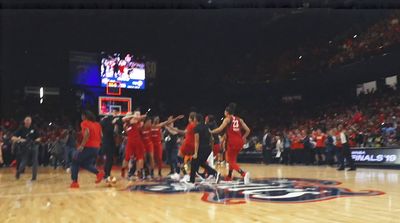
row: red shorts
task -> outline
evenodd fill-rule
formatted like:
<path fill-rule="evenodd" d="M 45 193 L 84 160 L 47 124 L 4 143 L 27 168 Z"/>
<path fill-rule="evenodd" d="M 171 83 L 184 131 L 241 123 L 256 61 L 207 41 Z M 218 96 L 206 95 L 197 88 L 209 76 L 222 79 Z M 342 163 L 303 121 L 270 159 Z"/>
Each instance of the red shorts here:
<path fill-rule="evenodd" d="M 227 150 L 230 151 L 241 151 L 243 147 L 244 144 L 239 142 L 235 143 L 231 142 L 233 143 L 228 143 L 227 146 Z"/>
<path fill-rule="evenodd" d="M 155 159 L 160 161 L 161 160 L 162 162 L 162 155 L 163 151 L 162 148 L 162 144 L 160 143 L 154 143 L 153 141 L 154 151 L 154 155 Z"/>
<path fill-rule="evenodd" d="M 145 142 L 144 145 L 146 154 L 147 153 L 153 153 L 154 149 L 154 146 L 152 142 L 151 141 L 149 142 Z"/>
<path fill-rule="evenodd" d="M 136 159 L 137 160 L 143 160 L 144 158 L 144 154 L 145 148 L 143 142 L 140 140 L 134 140 L 132 141 L 128 141 L 126 145 L 125 154 L 125 160 L 128 161 L 134 156 Z"/>
<path fill-rule="evenodd" d="M 220 144 L 214 144 L 213 148 L 213 152 L 214 156 L 217 156 L 220 152 Z"/>
<path fill-rule="evenodd" d="M 180 150 L 181 154 L 185 156 L 189 156 L 194 154 L 194 146 L 193 144 L 183 143 L 180 148 Z"/>

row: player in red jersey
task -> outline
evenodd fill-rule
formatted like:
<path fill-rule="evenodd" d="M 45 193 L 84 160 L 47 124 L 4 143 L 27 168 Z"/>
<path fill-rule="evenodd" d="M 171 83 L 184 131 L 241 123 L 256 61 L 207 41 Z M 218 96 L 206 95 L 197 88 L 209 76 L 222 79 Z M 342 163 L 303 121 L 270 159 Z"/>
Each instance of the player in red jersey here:
<path fill-rule="evenodd" d="M 222 153 L 221 154 L 221 161 L 222 159 L 221 164 L 222 166 L 226 166 L 229 162 L 228 161 L 228 153 L 226 143 L 226 132 L 224 135 L 220 136 L 220 148 Z"/>
<path fill-rule="evenodd" d="M 125 172 L 128 166 L 129 161 L 130 161 L 134 155 L 136 161 L 136 170 L 139 171 L 139 177 L 144 177 L 144 156 L 145 148 L 141 136 L 142 120 L 146 118 L 146 115 L 141 115 L 139 111 L 135 111 L 133 115 L 127 115 L 122 119 L 127 123 L 126 127 L 127 137 L 127 141 L 125 151 L 125 158 L 122 165 L 121 174 L 122 177 L 125 177 Z"/>
<path fill-rule="evenodd" d="M 228 154 L 229 169 L 229 173 L 226 179 L 231 181 L 232 175 L 233 170 L 236 170 L 244 179 L 244 183 L 248 184 L 250 180 L 250 176 L 249 172 L 246 172 L 241 169 L 237 163 L 237 157 L 243 146 L 246 141 L 247 136 L 250 134 L 250 129 L 242 119 L 234 115 L 235 114 L 236 104 L 232 103 L 225 109 L 225 117 L 221 125 L 217 128 L 211 131 L 212 134 L 216 134 L 221 133 L 226 128 L 226 143 Z M 244 134 L 242 134 L 242 130 L 244 130 Z"/>
<path fill-rule="evenodd" d="M 145 155 L 146 159 L 148 162 L 146 166 L 149 171 L 150 175 L 148 175 L 152 178 L 154 175 L 154 147 L 153 143 L 151 139 L 151 130 L 152 122 L 151 118 L 147 117 L 145 118 L 144 124 L 141 131 L 142 137 L 143 142 L 145 150 Z"/>
<path fill-rule="evenodd" d="M 176 128 L 172 127 L 166 127 L 180 134 L 184 134 L 185 136 L 184 140 L 179 150 L 178 155 L 178 165 L 182 170 L 183 174 L 185 175 L 183 181 L 189 181 L 189 175 L 187 175 L 187 171 L 184 167 L 187 163 L 187 159 L 186 161 L 185 157 L 192 156 L 194 153 L 194 129 L 196 126 L 195 119 L 196 113 L 194 112 L 190 112 L 188 120 L 189 122 L 185 130 L 180 130 Z"/>
<path fill-rule="evenodd" d="M 81 126 L 83 138 L 82 141 L 75 152 L 74 152 L 71 171 L 71 176 L 72 182 L 70 186 L 72 188 L 79 188 L 78 177 L 79 169 L 83 168 L 87 170 L 96 175 L 96 179 L 95 183 L 100 183 L 104 176 L 103 172 L 98 170 L 93 164 L 93 161 L 97 158 L 98 152 L 100 148 L 102 134 L 102 130 L 100 124 L 96 120 L 95 116 L 92 112 L 88 111 L 84 111 L 82 114 L 82 119 Z"/>
<path fill-rule="evenodd" d="M 165 126 L 185 117 L 182 115 L 176 117 L 160 123 L 160 119 L 157 115 L 153 119 L 153 123 L 151 129 L 151 139 L 153 144 L 154 150 L 154 158 L 157 164 L 158 170 L 158 174 L 161 178 L 162 174 L 161 175 L 162 166 L 162 152 L 163 154 L 162 145 L 162 134 L 161 129 Z"/>
<path fill-rule="evenodd" d="M 221 160 L 220 148 L 220 141 L 219 136 L 220 135 L 217 134 L 213 135 L 214 142 L 212 155 L 214 156 L 218 164 Z M 215 117 L 212 115 L 210 115 L 206 117 L 205 121 L 208 126 L 210 129 L 214 129 L 218 127 L 217 123 L 216 122 Z M 213 167 L 214 165 L 210 163 L 210 167 L 211 165 Z"/>
<path fill-rule="evenodd" d="M 158 176 L 162 177 L 161 176 L 162 164 L 162 134 L 161 129 L 163 125 L 160 125 L 160 118 L 157 116 L 153 118 L 153 124 L 151 128 L 151 139 L 154 146 L 154 154 L 155 160 L 157 164 L 158 170 Z"/>

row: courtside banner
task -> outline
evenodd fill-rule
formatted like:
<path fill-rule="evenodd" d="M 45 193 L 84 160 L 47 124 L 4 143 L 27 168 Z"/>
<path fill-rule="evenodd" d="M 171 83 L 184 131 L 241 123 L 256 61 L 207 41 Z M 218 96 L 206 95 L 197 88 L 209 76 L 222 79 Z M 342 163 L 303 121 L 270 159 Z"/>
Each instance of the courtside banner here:
<path fill-rule="evenodd" d="M 356 164 L 377 165 L 399 165 L 400 167 L 400 148 L 353 148 L 352 150 L 351 148 L 352 158 L 355 160 Z"/>

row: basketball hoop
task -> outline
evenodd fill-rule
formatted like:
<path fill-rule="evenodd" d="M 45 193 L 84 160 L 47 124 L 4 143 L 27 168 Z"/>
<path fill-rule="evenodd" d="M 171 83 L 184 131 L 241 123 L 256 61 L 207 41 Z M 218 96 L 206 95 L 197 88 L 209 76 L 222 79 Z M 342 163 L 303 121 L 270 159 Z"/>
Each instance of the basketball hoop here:
<path fill-rule="evenodd" d="M 125 115 L 130 112 L 131 112 L 131 102 L 132 104 L 131 98 L 123 97 L 122 97 L 101 96 L 100 96 L 98 100 L 98 111 L 99 115 L 107 115 L 111 113 L 112 111 L 116 110 L 121 116 Z"/>

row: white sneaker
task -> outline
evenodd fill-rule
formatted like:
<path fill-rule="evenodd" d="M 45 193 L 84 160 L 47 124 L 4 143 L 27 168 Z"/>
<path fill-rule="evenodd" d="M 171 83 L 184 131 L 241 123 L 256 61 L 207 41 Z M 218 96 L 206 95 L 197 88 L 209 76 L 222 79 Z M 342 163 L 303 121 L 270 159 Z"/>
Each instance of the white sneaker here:
<path fill-rule="evenodd" d="M 205 181 L 206 179 L 203 178 L 200 174 L 196 172 L 196 176 L 199 178 L 200 178 L 201 181 Z"/>
<path fill-rule="evenodd" d="M 117 178 L 113 176 L 111 178 L 111 184 L 116 184 L 117 182 Z"/>
<path fill-rule="evenodd" d="M 215 181 L 215 179 L 213 175 L 211 175 L 209 176 L 200 183 L 204 184 L 213 184 Z"/>
<path fill-rule="evenodd" d="M 214 157 L 213 152 L 211 152 L 207 160 L 208 165 L 213 168 L 215 168 L 214 163 Z"/>
<path fill-rule="evenodd" d="M 134 181 L 138 179 L 134 174 L 133 176 L 129 176 L 128 179 L 128 181 Z"/>
<path fill-rule="evenodd" d="M 67 168 L 66 171 L 69 175 L 71 173 L 71 169 L 69 168 Z"/>
<path fill-rule="evenodd" d="M 184 175 L 184 176 L 180 181 L 181 183 L 185 183 L 190 181 L 190 176 L 188 175 Z"/>
<path fill-rule="evenodd" d="M 250 173 L 248 172 L 247 171 L 244 177 L 244 183 L 245 185 L 250 184 Z"/>
<path fill-rule="evenodd" d="M 195 188 L 196 187 L 194 183 L 189 182 L 185 182 L 184 184 L 185 186 L 185 190 L 190 190 Z"/>
<path fill-rule="evenodd" d="M 173 173 L 175 174 L 171 174 L 170 177 L 170 178 L 175 181 L 179 181 L 180 179 L 180 175 L 177 173 Z"/>
<path fill-rule="evenodd" d="M 108 177 L 107 177 L 105 181 L 107 185 L 108 184 L 116 184 L 117 180 L 115 177 L 110 176 Z"/>

